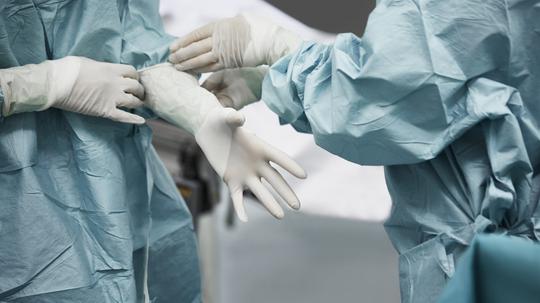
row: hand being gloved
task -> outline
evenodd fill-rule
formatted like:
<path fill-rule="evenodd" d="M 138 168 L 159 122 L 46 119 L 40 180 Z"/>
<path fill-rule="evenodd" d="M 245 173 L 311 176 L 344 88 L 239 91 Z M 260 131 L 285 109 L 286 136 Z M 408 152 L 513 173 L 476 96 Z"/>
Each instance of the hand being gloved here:
<path fill-rule="evenodd" d="M 242 14 L 232 18 L 225 19 L 206 25 L 175 41 L 170 48 L 171 53 L 169 60 L 179 71 L 192 71 L 200 73 L 220 70 L 225 68 L 252 67 L 262 65 L 271 65 L 280 58 L 296 50 L 300 45 L 302 40 L 295 34 L 260 17 L 246 14 Z"/>
<path fill-rule="evenodd" d="M 258 67 L 251 67 L 231 69 L 226 69 L 212 73 L 208 79 L 203 83 L 202 87 L 213 93 L 224 107 L 230 107 L 239 110 L 245 106 L 258 101 L 261 99 L 262 83 L 268 70 L 268 66 L 260 66 Z"/>
<path fill-rule="evenodd" d="M 135 108 L 143 105 L 141 100 L 144 96 L 144 88 L 138 81 L 138 74 L 133 66 L 99 62 L 87 58 L 70 56 L 61 59 L 51 60 L 38 64 L 31 64 L 23 66 L 0 70 L 0 83 L 4 96 L 3 115 L 7 116 L 21 112 L 40 111 L 53 107 L 92 116 L 102 117 L 121 122 L 140 124 L 145 122 L 144 118 L 119 109 L 117 107 Z"/>
<path fill-rule="evenodd" d="M 245 121 L 243 115 L 233 109 L 222 107 L 214 95 L 199 86 L 195 77 L 187 73 L 179 72 L 170 64 L 160 64 L 140 71 L 140 79 L 145 88 L 145 104 L 161 117 L 173 124 L 183 128 L 195 136 L 196 140 L 214 169 L 227 185 L 230 191 L 234 207 L 239 218 L 243 221 L 248 221 L 243 202 L 243 191 L 245 187 L 249 188 L 262 203 L 269 212 L 277 218 L 284 217 L 283 210 L 267 188 L 261 183 L 263 177 L 285 201 L 290 206 L 296 210 L 301 206 L 295 194 L 280 174 L 269 162 L 273 162 L 299 178 L 305 178 L 306 174 L 302 168 L 285 154 L 269 145 L 241 127 Z"/>

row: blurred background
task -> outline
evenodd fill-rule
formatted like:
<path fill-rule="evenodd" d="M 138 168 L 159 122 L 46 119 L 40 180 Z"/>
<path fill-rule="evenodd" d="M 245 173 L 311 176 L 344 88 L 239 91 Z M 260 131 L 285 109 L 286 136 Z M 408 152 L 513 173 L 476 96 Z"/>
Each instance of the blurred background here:
<path fill-rule="evenodd" d="M 302 202 L 302 212 L 286 211 L 286 219 L 279 221 L 267 214 L 255 199 L 248 197 L 247 206 L 249 223 L 241 223 L 236 220 L 226 191 L 204 159 L 194 141 L 181 131 L 161 121 L 153 121 L 154 144 L 193 213 L 199 238 L 205 303 L 253 303 L 280 302 L 284 303 L 371 302 L 399 302 L 397 255 L 386 236 L 382 223 L 389 213 L 391 205 L 385 186 L 382 167 L 362 167 L 334 156 L 316 146 L 311 136 L 297 133 L 289 126 L 280 126 L 277 117 L 261 102 L 242 109 L 247 118 L 246 127 L 268 142 L 288 153 L 307 170 L 309 178 L 304 181 L 287 178 Z M 375 1 L 358 1 L 336 0 L 324 3 L 319 1 L 251 0 L 161 0 L 161 13 L 167 32 L 175 36 L 181 36 L 206 23 L 243 12 L 255 13 L 297 32 L 306 40 L 331 43 L 337 33 L 350 32 L 361 35 Z"/>

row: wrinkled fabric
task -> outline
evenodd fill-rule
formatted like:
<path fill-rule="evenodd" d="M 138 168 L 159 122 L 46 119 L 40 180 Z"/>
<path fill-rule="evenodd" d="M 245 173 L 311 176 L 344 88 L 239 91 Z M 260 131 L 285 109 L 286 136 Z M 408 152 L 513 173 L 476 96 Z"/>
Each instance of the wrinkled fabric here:
<path fill-rule="evenodd" d="M 290 123 L 299 131 L 313 133 L 316 143 L 327 150 L 348 160 L 365 165 L 384 165 L 387 185 L 393 201 L 392 212 L 384 226 L 400 256 L 401 293 L 403 302 L 432 302 L 437 299 L 447 280 L 453 275 L 456 261 L 478 233 L 500 233 L 537 240 L 540 235 L 540 211 L 536 192 L 540 152 L 540 1 L 502 0 L 485 1 L 391 0 L 379 2 L 370 16 L 364 36 L 359 38 L 351 34 L 340 34 L 331 46 L 305 42 L 298 51 L 282 59 L 273 65 L 263 84 L 262 98 L 271 109 L 278 114 L 282 123 Z"/>
<path fill-rule="evenodd" d="M 539 301 L 540 295 L 540 245 L 527 240 L 493 235 L 487 236 L 483 235 L 477 237 L 463 256 L 452 279 L 450 280 L 438 303 L 504 303 L 508 302 L 519 303 L 535 303 Z"/>
<path fill-rule="evenodd" d="M 196 242 L 191 217 L 171 178 L 151 145 L 151 130 L 146 126 L 136 126 L 54 109 L 44 111 L 20 114 L 2 118 L 0 126 L 0 302 L 38 302 L 42 303 L 83 302 L 143 302 L 146 283 L 150 302 L 200 302 L 200 280 Z M 0 2 L 0 69 L 69 56 L 83 56 L 100 61 L 129 64 L 140 68 L 166 61 L 171 37 L 165 35 L 158 14 L 158 1 L 134 0 L 104 1 L 76 0 L 5 0 Z M 140 110 L 139 114 L 149 117 L 152 113 Z"/>

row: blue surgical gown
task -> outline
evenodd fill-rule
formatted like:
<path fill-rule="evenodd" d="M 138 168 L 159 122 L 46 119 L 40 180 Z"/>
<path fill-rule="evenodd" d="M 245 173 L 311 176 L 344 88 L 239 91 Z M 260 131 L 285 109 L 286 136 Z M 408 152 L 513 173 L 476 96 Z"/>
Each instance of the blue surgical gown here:
<path fill-rule="evenodd" d="M 498 235 L 479 235 L 463 255 L 457 267 L 456 272 L 441 295 L 439 303 L 526 303 L 538 303 L 540 299 L 540 244 L 523 239 Z"/>
<path fill-rule="evenodd" d="M 40 112 L 32 112 L 3 117 L 0 122 L 0 302 L 30 302 L 51 303 L 74 302 L 97 303 L 142 302 L 146 281 L 151 302 L 200 302 L 200 280 L 196 241 L 190 214 L 170 177 L 151 144 L 151 130 L 146 126 L 135 126 L 53 109 Z M 87 0 L 1 0 L 0 5 L 0 68 L 8 68 L 73 55 L 108 62 L 129 64 L 139 68 L 165 61 L 172 38 L 164 33 L 158 13 L 158 1 L 136 0 L 101 1 Z"/>
<path fill-rule="evenodd" d="M 370 16 L 362 39 L 351 34 L 339 34 L 333 44 L 303 43 L 299 50 L 275 63 L 263 83 L 262 99 L 280 118 L 281 122 L 291 124 L 299 131 L 312 133 L 318 145 L 335 154 L 359 164 L 385 166 L 386 181 L 393 203 L 391 214 L 385 224 L 388 235 L 399 253 L 401 294 L 403 302 L 435 302 L 447 280 L 453 275 L 456 260 L 478 233 L 501 233 L 538 240 L 540 236 L 540 209 L 538 203 L 540 156 L 540 1 L 518 0 L 389 0 L 379 2 Z"/>

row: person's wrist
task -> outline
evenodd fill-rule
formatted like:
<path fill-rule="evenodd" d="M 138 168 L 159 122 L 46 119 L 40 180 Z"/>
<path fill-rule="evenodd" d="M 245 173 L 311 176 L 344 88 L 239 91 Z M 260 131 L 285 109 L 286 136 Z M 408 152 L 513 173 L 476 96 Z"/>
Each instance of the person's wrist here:
<path fill-rule="evenodd" d="M 241 76 L 245 84 L 246 90 L 243 94 L 243 96 L 236 99 L 238 101 L 234 104 L 234 108 L 239 109 L 251 104 L 257 102 L 261 100 L 262 90 L 262 83 L 268 71 L 268 67 L 266 66 L 260 66 L 253 68 L 247 68 L 241 69 Z"/>
<path fill-rule="evenodd" d="M 296 51 L 301 45 L 303 40 L 295 33 L 278 26 L 275 31 L 274 34 L 275 39 L 273 39 L 274 43 L 267 54 L 266 60 L 266 64 L 270 66 L 272 65 L 280 59 Z"/>
<path fill-rule="evenodd" d="M 192 100 L 197 100 L 198 105 L 197 112 L 193 114 L 191 118 L 187 124 L 183 126 L 188 132 L 195 136 L 205 123 L 213 116 L 219 113 L 224 109 L 214 95 L 205 89 L 201 87 L 197 87 L 191 92 Z"/>
<path fill-rule="evenodd" d="M 30 64 L 18 67 L 15 67 L 4 70 L 0 73 L 0 85 L 4 94 L 4 102 L 2 110 L 4 116 L 8 116 L 16 113 L 45 110 L 67 97 L 78 75 L 79 65 L 71 59 L 67 60 L 63 58 L 56 60 L 48 60 L 38 64 Z"/>
<path fill-rule="evenodd" d="M 226 109 L 221 106 L 211 109 L 206 115 L 204 121 L 195 129 L 193 134 L 197 143 L 216 172 L 220 177 L 224 176 L 226 169 L 232 142 L 232 131 L 226 121 L 227 114 L 231 109 Z"/>
<path fill-rule="evenodd" d="M 268 73 L 269 67 L 266 65 L 262 66 L 258 66 L 253 70 L 253 74 L 248 78 L 250 78 L 252 82 L 248 79 L 248 86 L 255 97 L 256 100 L 254 102 L 260 101 L 262 94 L 262 84 L 267 73 Z"/>
<path fill-rule="evenodd" d="M 70 56 L 59 59 L 47 61 L 43 63 L 46 67 L 48 76 L 51 82 L 47 100 L 47 105 L 46 103 L 43 109 L 51 107 L 55 107 L 64 103 L 69 98 L 80 72 L 82 62 L 79 57 L 71 56 Z"/>
<path fill-rule="evenodd" d="M 10 104 L 9 100 L 10 99 L 5 97 L 8 92 L 9 87 L 5 84 L 6 80 L 4 76 L 0 72 L 0 88 L 1 108 L 1 112 L 3 117 L 5 117 L 9 115 Z"/>

